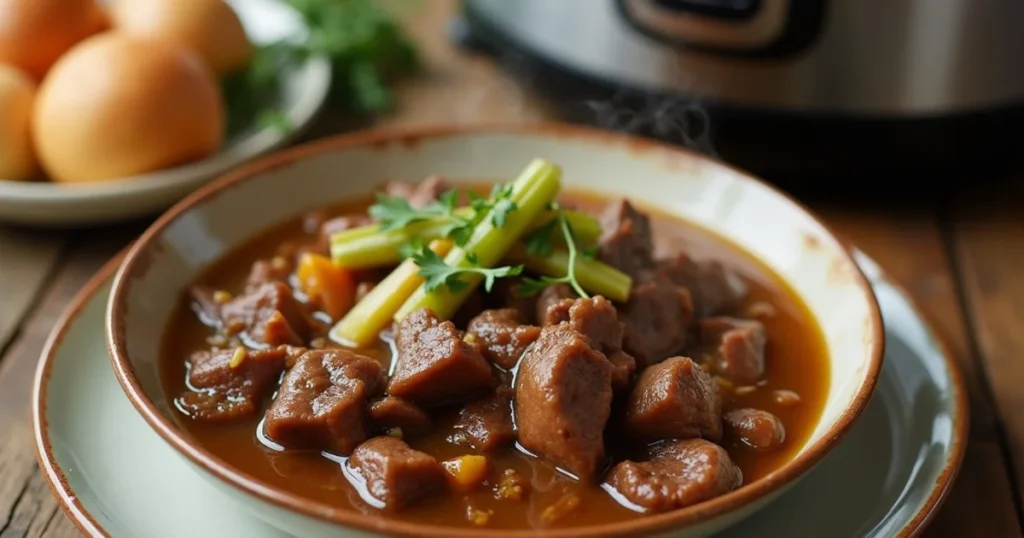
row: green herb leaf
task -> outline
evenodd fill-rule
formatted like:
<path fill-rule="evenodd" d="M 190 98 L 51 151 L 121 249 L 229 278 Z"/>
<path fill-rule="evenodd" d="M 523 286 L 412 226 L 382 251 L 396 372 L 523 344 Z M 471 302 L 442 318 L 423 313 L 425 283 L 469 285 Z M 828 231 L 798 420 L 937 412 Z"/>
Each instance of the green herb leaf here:
<path fill-rule="evenodd" d="M 549 277 L 543 277 L 539 279 L 535 279 L 530 277 L 523 277 L 520 283 L 516 288 L 517 295 L 521 297 L 532 297 L 538 295 L 547 287 L 552 284 Z"/>
<path fill-rule="evenodd" d="M 409 242 L 399 247 L 399 253 L 402 260 L 404 260 L 412 257 L 419 251 L 425 247 L 425 245 L 422 239 L 418 237 L 413 237 Z"/>
<path fill-rule="evenodd" d="M 308 30 L 300 40 L 293 37 L 256 48 L 252 62 L 246 70 L 226 77 L 222 84 L 228 115 L 228 133 L 233 134 L 254 127 L 283 128 L 283 123 L 276 121 L 266 122 L 263 118 L 279 115 L 284 73 L 296 70 L 311 56 L 324 56 L 332 65 L 331 99 L 344 110 L 360 113 L 383 113 L 394 107 L 394 97 L 390 86 L 397 78 L 416 71 L 419 66 L 419 55 L 413 43 L 405 36 L 398 22 L 398 16 L 408 16 L 405 7 L 419 3 L 396 0 L 285 0 L 300 15 Z"/>
<path fill-rule="evenodd" d="M 534 256 L 543 257 L 549 255 L 553 249 L 551 238 L 556 226 L 558 225 L 558 221 L 556 217 L 527 235 L 524 239 L 527 253 Z"/>
<path fill-rule="evenodd" d="M 551 209 L 556 212 L 556 218 L 535 231 L 527 237 L 527 252 L 532 255 L 544 256 L 551 252 L 550 236 L 555 224 L 561 229 L 568 252 L 568 267 L 566 276 L 556 278 L 544 276 L 539 279 L 525 278 L 517 291 L 522 296 L 527 297 L 535 295 L 550 285 L 563 283 L 570 285 L 579 296 L 585 298 L 589 297 L 577 280 L 575 272 L 576 260 L 579 255 L 574 234 L 562 208 L 556 203 L 552 203 Z"/>
<path fill-rule="evenodd" d="M 453 292 L 464 290 L 469 284 L 459 277 L 469 274 L 481 274 L 484 278 L 484 286 L 486 291 L 490 292 L 497 278 L 516 276 L 522 273 L 523 266 L 507 266 L 495 268 L 471 267 L 452 267 L 446 264 L 442 258 L 428 248 L 422 248 L 411 257 L 421 270 L 417 273 L 425 279 L 425 286 L 427 291 L 433 291 L 443 285 Z"/>
<path fill-rule="evenodd" d="M 413 223 L 445 216 L 445 211 L 443 207 L 434 205 L 421 209 L 414 208 L 404 199 L 397 197 L 390 196 L 384 193 L 377 193 L 377 202 L 369 207 L 368 212 L 369 216 L 378 221 L 382 231 L 386 231 L 403 228 Z"/>
<path fill-rule="evenodd" d="M 505 184 L 498 184 L 493 187 L 489 202 L 490 208 L 493 212 L 492 217 L 492 222 L 495 227 L 503 227 L 507 221 L 507 216 L 518 209 L 517 205 L 512 198 L 513 194 L 513 186 L 510 182 Z"/>

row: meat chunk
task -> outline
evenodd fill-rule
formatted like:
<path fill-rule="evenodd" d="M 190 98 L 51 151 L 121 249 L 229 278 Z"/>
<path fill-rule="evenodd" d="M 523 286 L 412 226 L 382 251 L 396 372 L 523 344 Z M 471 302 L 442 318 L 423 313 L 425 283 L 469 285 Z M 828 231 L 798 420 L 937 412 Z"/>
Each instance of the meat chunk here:
<path fill-rule="evenodd" d="M 519 323 L 519 312 L 514 309 L 502 309 L 498 310 L 485 310 L 469 322 L 467 332 L 472 335 L 483 356 L 490 361 L 506 369 L 510 369 L 514 367 L 524 352 L 540 335 L 540 327 Z"/>
<path fill-rule="evenodd" d="M 385 375 L 379 362 L 347 350 L 310 350 L 298 358 L 295 364 L 285 375 L 278 393 L 265 417 L 264 431 L 269 438 L 287 448 L 324 450 L 341 455 L 349 455 L 367 437 L 366 416 L 367 400 L 383 386 Z"/>
<path fill-rule="evenodd" d="M 723 417 L 726 432 L 728 436 L 738 439 L 750 447 L 762 450 L 772 449 L 782 444 L 785 439 L 785 429 L 780 419 L 771 413 L 761 410 L 744 408 L 728 411 Z"/>
<path fill-rule="evenodd" d="M 385 431 L 394 428 L 400 428 L 403 433 L 413 435 L 429 431 L 432 422 L 428 414 L 411 402 L 393 396 L 389 396 L 371 403 L 368 410 L 371 421 L 378 430 Z"/>
<path fill-rule="evenodd" d="M 354 228 L 371 224 L 372 220 L 365 214 L 358 214 L 344 215 L 325 220 L 319 226 L 317 230 L 317 240 L 315 246 L 315 251 L 325 254 L 330 253 L 330 239 L 334 234 Z"/>
<path fill-rule="evenodd" d="M 288 352 L 283 348 L 259 350 L 248 350 L 241 348 L 212 351 L 198 351 L 189 357 L 189 386 L 202 392 L 187 391 L 177 399 L 178 407 L 194 419 L 208 421 L 224 421 L 253 415 L 259 410 L 262 400 L 273 388 L 285 366 Z"/>
<path fill-rule="evenodd" d="M 477 451 L 485 453 L 495 451 L 513 443 L 516 437 L 515 431 L 512 420 L 512 390 L 506 387 L 500 387 L 488 397 L 473 402 L 467 405 L 460 411 L 458 419 L 454 426 L 456 432 L 453 436 L 453 440 L 459 444 L 469 445 Z"/>
<path fill-rule="evenodd" d="M 230 299 L 230 295 L 225 295 L 205 286 L 199 285 L 194 285 L 189 288 L 188 292 L 190 300 L 190 307 L 204 325 L 216 328 L 219 328 L 221 324 L 221 311 L 223 303 Z"/>
<path fill-rule="evenodd" d="M 430 309 L 423 309 L 405 316 L 398 325 L 396 338 L 397 364 L 388 388 L 390 394 L 427 406 L 467 400 L 492 387 L 494 381 L 490 365 L 479 353 L 475 347 L 463 341 L 453 323 L 440 320 Z"/>
<path fill-rule="evenodd" d="M 628 387 L 636 367 L 634 358 L 622 349 L 623 333 L 623 324 L 619 321 L 615 306 L 604 297 L 599 296 L 586 299 L 575 299 L 568 311 L 568 322 L 571 327 L 588 338 L 593 348 L 606 356 L 613 366 L 612 375 L 612 388 L 619 389 Z M 561 304 L 557 308 L 558 311 L 562 308 Z"/>
<path fill-rule="evenodd" d="M 683 439 L 701 437 L 714 441 L 720 440 L 722 431 L 721 398 L 717 384 L 709 374 L 687 357 L 674 357 L 648 368 L 641 373 L 628 399 L 625 418 L 627 431 L 638 437 L 650 441 L 665 439 Z"/>
<path fill-rule="evenodd" d="M 306 310 L 304 305 L 294 298 L 290 289 L 286 284 L 279 282 L 268 282 L 249 292 L 227 302 L 222 307 L 220 313 L 223 327 L 229 332 L 245 331 L 250 341 L 256 345 L 265 344 L 269 346 L 288 345 L 301 346 L 311 335 L 314 322 Z"/>
<path fill-rule="evenodd" d="M 287 283 L 290 275 L 294 269 L 294 264 L 286 258 L 282 256 L 277 256 L 267 260 L 257 260 L 252 266 L 246 281 L 245 289 L 245 293 L 254 293 L 266 284 L 273 283 Z"/>
<path fill-rule="evenodd" d="M 711 370 L 737 384 L 754 384 L 761 378 L 764 372 L 764 357 L 767 337 L 764 325 L 760 321 L 723 317 L 701 319 L 698 324 L 701 346 L 712 351 Z"/>
<path fill-rule="evenodd" d="M 431 176 L 416 184 L 412 184 L 402 181 L 391 181 L 385 186 L 385 191 L 388 195 L 404 199 L 414 208 L 422 208 L 439 199 L 440 196 L 450 188 L 446 181 L 439 176 Z"/>
<path fill-rule="evenodd" d="M 690 294 L 687 290 L 676 285 L 661 275 L 647 273 L 642 280 L 635 283 L 632 289 L 629 301 L 620 311 L 620 318 L 625 324 L 623 348 L 634 357 L 640 369 L 679 353 L 687 343 L 687 334 L 693 322 L 694 316 Z"/>
<path fill-rule="evenodd" d="M 679 286 L 684 287 L 690 291 L 695 312 L 699 318 L 720 314 L 738 307 L 748 294 L 748 287 L 741 277 L 717 261 L 695 261 L 686 254 L 682 253 L 672 258 L 659 261 L 657 271 Z"/>
<path fill-rule="evenodd" d="M 519 441 L 526 449 L 568 471 L 584 481 L 592 480 L 604 462 L 605 454 L 603 431 L 610 414 L 612 395 L 612 366 L 605 356 L 592 348 L 588 339 L 565 323 L 544 328 L 539 339 L 521 361 L 515 385 L 515 413 Z"/>
<path fill-rule="evenodd" d="M 390 510 L 400 509 L 429 494 L 445 489 L 446 481 L 444 468 L 430 455 L 413 449 L 399 439 L 387 435 L 370 439 L 358 446 L 352 454 L 348 464 L 353 473 L 365 482 L 365 491 L 384 508 Z"/>
<path fill-rule="evenodd" d="M 628 200 L 623 199 L 609 205 L 602 213 L 600 217 L 602 232 L 599 242 L 598 256 L 600 260 L 626 273 L 634 276 L 654 266 L 653 256 L 654 250 L 652 232 L 648 215 L 636 210 Z"/>
<path fill-rule="evenodd" d="M 555 284 L 547 287 L 541 292 L 537 300 L 536 307 L 536 315 L 537 323 L 543 325 L 551 325 L 568 320 L 568 311 L 577 295 L 568 284 Z M 556 311 L 549 314 L 552 308 L 558 306 Z"/>
<path fill-rule="evenodd" d="M 519 323 L 528 324 L 536 324 L 537 320 L 535 316 L 538 298 L 534 296 L 523 297 L 520 293 L 520 281 L 516 279 L 499 279 L 495 283 L 492 291 L 486 295 L 485 307 L 491 309 L 501 309 L 508 308 L 515 309 L 518 314 L 517 319 Z"/>
<path fill-rule="evenodd" d="M 626 499 L 650 512 L 662 512 L 693 505 L 726 493 L 740 486 L 742 482 L 742 473 L 722 447 L 702 439 L 691 439 L 663 443 L 651 449 L 650 459 L 644 462 L 624 461 L 614 466 L 608 474 L 608 483 Z"/>

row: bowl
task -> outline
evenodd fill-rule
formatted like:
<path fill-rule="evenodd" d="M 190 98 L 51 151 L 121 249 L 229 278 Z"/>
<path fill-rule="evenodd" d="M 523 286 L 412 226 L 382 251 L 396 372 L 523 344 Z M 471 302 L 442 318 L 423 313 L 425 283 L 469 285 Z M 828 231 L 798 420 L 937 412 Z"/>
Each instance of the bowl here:
<path fill-rule="evenodd" d="M 548 125 L 447 127 L 357 133 L 290 149 L 246 166 L 197 191 L 157 220 L 131 248 L 116 276 L 107 314 L 108 339 L 114 370 L 129 399 L 153 429 L 217 487 L 274 526 L 300 536 L 354 536 L 363 533 L 440 537 L 506 537 L 534 535 L 528 531 L 466 530 L 388 520 L 317 504 L 255 480 L 191 442 L 189 435 L 177 426 L 157 375 L 162 335 L 186 286 L 208 266 L 262 230 L 311 208 L 363 195 L 385 180 L 422 178 L 437 172 L 457 183 L 513 177 L 533 158 L 543 157 L 563 166 L 563 184 L 630 198 L 708 228 L 748 251 L 786 280 L 807 305 L 823 330 L 831 363 L 831 385 L 819 423 L 796 457 L 777 471 L 725 495 L 691 507 L 616 524 L 545 531 L 544 536 L 605 537 L 663 534 L 691 537 L 706 536 L 741 520 L 784 492 L 835 447 L 867 405 L 880 372 L 884 344 L 880 312 L 871 288 L 844 245 L 815 216 L 785 195 L 745 173 L 686 150 L 636 138 L 582 128 Z"/>
<path fill-rule="evenodd" d="M 323 56 L 315 56 L 299 66 L 283 71 L 280 99 L 275 105 L 287 118 L 291 128 L 287 130 L 251 127 L 231 134 L 218 153 L 202 160 L 175 167 L 115 180 L 78 184 L 66 184 L 37 181 L 16 181 L 0 178 L 0 221 L 25 225 L 55 227 L 98 224 L 154 214 L 167 208 L 197 187 L 251 159 L 280 147 L 297 136 L 310 125 L 327 98 L 331 80 L 331 63 Z M 307 32 L 302 19 L 281 0 L 229 0 L 242 22 L 250 39 L 257 44 L 266 44 Z"/>

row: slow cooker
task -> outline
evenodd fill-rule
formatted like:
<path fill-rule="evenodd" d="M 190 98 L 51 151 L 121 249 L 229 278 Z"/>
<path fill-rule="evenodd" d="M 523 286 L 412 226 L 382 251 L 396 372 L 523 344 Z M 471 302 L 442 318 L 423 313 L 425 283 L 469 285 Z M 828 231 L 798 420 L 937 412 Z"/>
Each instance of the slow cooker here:
<path fill-rule="evenodd" d="M 952 166 L 1007 161 L 1023 150 L 1020 120 L 1024 118 L 1024 0 L 464 0 L 462 28 L 467 41 L 492 54 L 514 74 L 557 101 L 566 118 L 681 142 L 765 174 L 803 172 L 861 176 L 867 172 L 950 171 Z"/>

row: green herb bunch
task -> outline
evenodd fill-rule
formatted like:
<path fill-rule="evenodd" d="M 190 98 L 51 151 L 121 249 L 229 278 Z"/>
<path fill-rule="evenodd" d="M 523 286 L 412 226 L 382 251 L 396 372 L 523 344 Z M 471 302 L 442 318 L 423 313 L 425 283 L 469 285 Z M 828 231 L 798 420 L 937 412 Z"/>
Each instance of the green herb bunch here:
<path fill-rule="evenodd" d="M 228 128 L 231 133 L 250 126 L 255 118 L 258 126 L 290 129 L 285 114 L 276 108 L 280 95 L 281 73 L 295 68 L 312 56 L 324 56 L 331 62 L 333 70 L 331 101 L 345 110 L 360 114 L 386 113 L 393 105 L 393 94 L 390 85 L 395 79 L 418 70 L 419 60 L 415 46 L 403 33 L 394 10 L 387 10 L 382 0 L 285 0 L 298 13 L 309 30 L 308 35 L 300 40 L 285 40 L 257 47 L 252 63 L 248 69 L 224 80 L 223 84 L 228 110 Z M 394 7 L 397 3 L 393 0 L 388 5 Z"/>

